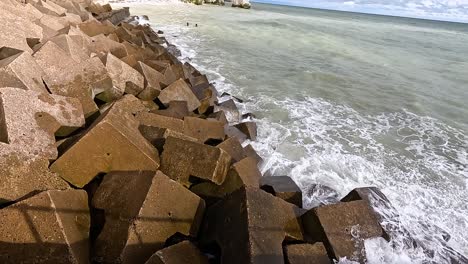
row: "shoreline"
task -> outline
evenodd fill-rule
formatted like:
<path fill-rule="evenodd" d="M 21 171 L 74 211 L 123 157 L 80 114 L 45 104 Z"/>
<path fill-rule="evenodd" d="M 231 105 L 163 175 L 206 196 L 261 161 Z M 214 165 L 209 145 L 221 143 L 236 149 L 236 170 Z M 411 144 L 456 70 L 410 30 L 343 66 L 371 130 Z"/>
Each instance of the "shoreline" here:
<path fill-rule="evenodd" d="M 3 119 L 0 163 L 4 185 L 0 187 L 0 219 L 4 225 L 0 230 L 0 263 L 44 262 L 72 263 L 303 263 L 313 259 L 320 263 L 330 263 L 344 259 L 366 263 L 364 239 L 391 239 L 392 232 L 406 232 L 397 226 L 382 226 L 383 218 L 374 208 L 377 203 L 389 211 L 393 210 L 389 201 L 378 189 L 372 187 L 355 189 L 336 204 L 304 209 L 301 190 L 289 176 L 262 176 L 258 168 L 262 160 L 250 144 L 243 146 L 243 142 L 257 139 L 257 124 L 244 119 L 235 98 L 220 102 L 222 96 L 204 74 L 187 62 L 183 63 L 177 58 L 177 48 L 167 42 L 162 31 L 138 23 L 127 8 L 118 9 L 84 0 L 55 1 L 32 4 L 2 3 L 7 19 L 22 18 L 19 29 L 24 35 L 13 35 L 1 50 L 2 79 L 10 88 L 3 84 L 0 93 Z M 409 243 L 418 244 L 417 240 L 409 239 Z"/>

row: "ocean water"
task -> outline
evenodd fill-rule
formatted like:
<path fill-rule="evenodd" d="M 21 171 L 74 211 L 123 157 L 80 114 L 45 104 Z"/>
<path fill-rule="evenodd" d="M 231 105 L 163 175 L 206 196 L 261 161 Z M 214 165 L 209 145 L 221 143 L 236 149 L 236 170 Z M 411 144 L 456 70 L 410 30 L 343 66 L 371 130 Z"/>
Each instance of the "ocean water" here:
<path fill-rule="evenodd" d="M 220 92 L 227 92 L 246 100 L 240 107 L 245 112 L 254 112 L 259 126 L 259 139 L 253 145 L 265 159 L 261 172 L 270 175 L 287 175 L 292 177 L 305 193 L 304 202 L 310 208 L 322 203 L 334 203 L 355 187 L 378 186 L 392 203 L 393 209 L 389 210 L 377 202 L 374 207 L 382 212 L 385 227 L 392 237 L 390 242 L 380 239 L 366 240 L 366 250 L 369 263 L 457 263 L 463 255 L 468 258 L 468 76 L 468 25 L 410 19 L 257 4 L 250 10 L 213 6 L 197 6 L 167 1 L 126 1 L 134 15 L 149 15 L 151 25 L 164 31 L 167 39 L 181 49 L 183 60 L 190 62 L 207 74 Z M 334 188 L 335 193 L 321 191 L 317 184 Z M 407 241 L 410 236 L 417 241 L 416 245 Z"/>

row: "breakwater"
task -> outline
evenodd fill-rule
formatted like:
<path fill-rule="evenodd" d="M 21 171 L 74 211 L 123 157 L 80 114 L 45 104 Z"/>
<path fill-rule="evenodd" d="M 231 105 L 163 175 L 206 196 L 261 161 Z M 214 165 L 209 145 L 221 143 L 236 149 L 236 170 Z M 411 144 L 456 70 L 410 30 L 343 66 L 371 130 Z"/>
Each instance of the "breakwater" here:
<path fill-rule="evenodd" d="M 14 14 L 24 14 L 25 8 L 50 14 L 39 19 L 51 24 L 35 23 L 14 27 L 18 33 L 2 48 L 5 86 L 1 91 L 3 115 L 3 179 L 1 219 L 6 224 L 1 231 L 0 256 L 5 263 L 47 262 L 52 263 L 112 263 L 205 262 L 209 261 L 266 263 L 288 261 L 292 263 L 316 257 L 324 262 L 343 257 L 364 262 L 363 242 L 365 238 L 385 236 L 370 205 L 372 199 L 385 201 L 376 189 L 358 189 L 340 203 L 308 210 L 302 210 L 302 194 L 289 177 L 261 178 L 257 166 L 262 161 L 252 148 L 243 142 L 256 138 L 256 123 L 243 120 L 234 99 L 219 102 L 215 88 L 203 74 L 189 64 L 181 64 L 176 57 L 176 48 L 165 41 L 163 33 L 135 24 L 127 9 L 113 10 L 110 6 L 57 1 L 56 5 L 43 2 L 5 5 L 5 9 Z M 64 22 L 67 17 L 75 17 L 74 22 Z M 54 25 L 56 32 L 49 30 L 47 25 Z M 62 21 L 62 27 L 49 21 Z M 178 258 L 190 255 L 190 260 Z"/>

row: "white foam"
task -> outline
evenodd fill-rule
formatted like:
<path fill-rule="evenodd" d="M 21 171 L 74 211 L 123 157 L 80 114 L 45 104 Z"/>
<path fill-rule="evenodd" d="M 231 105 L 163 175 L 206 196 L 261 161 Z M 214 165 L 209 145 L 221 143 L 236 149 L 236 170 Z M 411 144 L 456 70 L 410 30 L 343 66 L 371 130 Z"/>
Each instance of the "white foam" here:
<path fill-rule="evenodd" d="M 256 119 L 259 129 L 258 142 L 251 142 L 265 160 L 261 170 L 276 175 L 290 175 L 306 194 L 314 183 L 332 187 L 340 198 L 356 187 L 369 186 L 379 187 L 392 203 L 394 211 L 376 204 L 375 208 L 384 218 L 383 224 L 390 232 L 392 240 L 372 239 L 365 242 L 368 263 L 451 263 L 450 257 L 457 257 L 451 248 L 468 256 L 468 239 L 464 232 L 468 227 L 468 138 L 463 131 L 449 126 L 433 118 L 420 116 L 407 111 L 365 115 L 345 105 L 338 105 L 319 98 L 304 97 L 297 99 L 286 98 L 279 100 L 269 96 L 259 96 L 249 93 L 249 89 L 239 86 L 221 74 L 224 61 L 214 58 L 200 58 L 196 51 L 206 47 L 210 36 L 198 36 L 191 27 L 163 26 L 167 39 L 181 49 L 183 60 L 188 61 L 210 77 L 220 92 L 229 92 L 246 99 L 246 103 L 240 106 L 242 110 L 261 113 L 262 118 Z M 334 201 L 333 195 L 326 193 L 312 193 L 304 198 L 304 204 L 309 207 Z M 415 239 L 419 246 L 408 243 L 409 235 Z M 452 236 L 447 243 L 443 238 L 447 233 Z M 344 258 L 340 263 L 351 263 Z"/>

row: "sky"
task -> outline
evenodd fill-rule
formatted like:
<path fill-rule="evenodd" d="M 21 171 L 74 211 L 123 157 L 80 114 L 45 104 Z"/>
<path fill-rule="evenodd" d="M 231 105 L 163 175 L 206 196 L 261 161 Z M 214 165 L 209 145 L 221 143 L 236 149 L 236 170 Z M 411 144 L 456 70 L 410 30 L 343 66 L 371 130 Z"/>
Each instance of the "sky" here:
<path fill-rule="evenodd" d="M 368 13 L 421 18 L 430 19 L 463 22 L 468 22 L 468 0 L 252 0 L 252 2 L 261 2 L 309 7 Z"/>

